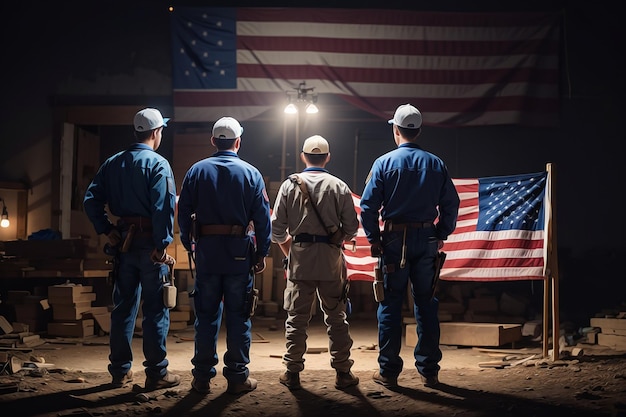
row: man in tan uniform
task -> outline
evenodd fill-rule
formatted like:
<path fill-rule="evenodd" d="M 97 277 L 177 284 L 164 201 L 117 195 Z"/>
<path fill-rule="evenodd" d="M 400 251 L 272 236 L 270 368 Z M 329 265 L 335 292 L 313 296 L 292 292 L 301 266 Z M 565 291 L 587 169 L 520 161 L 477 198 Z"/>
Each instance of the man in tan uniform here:
<path fill-rule="evenodd" d="M 343 293 L 346 276 L 345 261 L 342 250 L 343 241 L 349 241 L 357 235 L 358 221 L 350 189 L 343 181 L 329 173 L 325 168 L 330 159 L 328 142 L 322 136 L 316 135 L 305 140 L 301 157 L 306 167 L 302 173 L 293 175 L 282 183 L 277 196 L 272 215 L 272 241 L 278 244 L 288 260 L 286 288 L 284 292 L 284 308 L 288 314 L 285 325 L 286 352 L 282 358 L 287 370 L 280 377 L 280 382 L 292 390 L 301 388 L 299 374 L 304 368 L 308 324 L 311 319 L 312 304 L 318 297 L 329 337 L 330 364 L 337 372 L 335 388 L 342 389 L 358 384 L 359 379 L 350 371 L 354 361 L 350 357 L 350 350 L 353 344 L 347 320 L 345 299 Z"/>

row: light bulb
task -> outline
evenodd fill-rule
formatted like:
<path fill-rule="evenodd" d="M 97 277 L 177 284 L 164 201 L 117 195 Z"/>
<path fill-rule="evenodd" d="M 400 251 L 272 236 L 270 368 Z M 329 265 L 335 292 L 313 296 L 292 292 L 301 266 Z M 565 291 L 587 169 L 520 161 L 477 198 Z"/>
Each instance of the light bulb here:
<path fill-rule="evenodd" d="M 290 103 L 285 107 L 284 112 L 284 113 L 289 114 L 296 114 L 298 111 L 297 107 L 292 103 Z"/>
<path fill-rule="evenodd" d="M 317 107 L 314 103 L 309 103 L 306 107 L 306 113 L 310 114 L 314 114 L 318 113 L 319 109 Z"/>

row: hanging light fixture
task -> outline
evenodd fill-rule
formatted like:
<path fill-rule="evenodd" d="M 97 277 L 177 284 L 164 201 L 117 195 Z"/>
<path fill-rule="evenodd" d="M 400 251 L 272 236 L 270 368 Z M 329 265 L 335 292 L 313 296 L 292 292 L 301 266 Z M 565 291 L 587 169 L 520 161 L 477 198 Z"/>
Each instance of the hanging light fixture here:
<path fill-rule="evenodd" d="M 317 102 L 317 94 L 313 92 L 316 87 L 306 87 L 306 83 L 304 82 L 299 83 L 298 87 L 293 87 L 294 91 L 287 91 L 287 94 L 289 102 L 285 108 L 283 113 L 290 114 L 294 114 L 298 113 L 299 109 L 298 105 L 300 104 L 304 105 L 306 114 L 314 114 L 319 112 L 319 109 L 315 103 Z"/>
<path fill-rule="evenodd" d="M 8 228 L 10 225 L 10 223 L 7 209 L 5 204 L 5 200 L 1 198 L 0 199 L 1 201 L 2 199 L 3 206 L 2 213 L 0 219 L 0 227 L 4 228 Z"/>

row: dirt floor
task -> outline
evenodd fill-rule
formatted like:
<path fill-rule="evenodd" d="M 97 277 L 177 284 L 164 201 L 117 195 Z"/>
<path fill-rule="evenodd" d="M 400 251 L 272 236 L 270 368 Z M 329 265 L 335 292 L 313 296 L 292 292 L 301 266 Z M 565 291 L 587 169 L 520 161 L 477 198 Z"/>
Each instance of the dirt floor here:
<path fill-rule="evenodd" d="M 212 381 L 211 392 L 205 397 L 190 390 L 193 328 L 172 332 L 168 339 L 170 370 L 181 375 L 183 383 L 172 389 L 143 392 L 144 377 L 140 336 L 134 339 L 135 362 L 133 366 L 135 380 L 126 387 L 114 389 L 109 388 L 110 376 L 106 371 L 108 348 L 108 336 L 88 338 L 81 343 L 59 340 L 36 347 L 32 352 L 15 352 L 13 356 L 23 363 L 42 357 L 47 365 L 0 375 L 0 407 L 3 417 L 24 416 L 243 416 L 312 416 L 551 416 L 560 415 L 583 416 L 626 416 L 626 353 L 595 345 L 577 345 L 583 351 L 576 357 L 561 355 L 558 361 L 541 358 L 541 342 L 527 343 L 523 346 L 491 348 L 444 346 L 440 385 L 435 388 L 423 387 L 413 363 L 411 347 L 405 346 L 402 353 L 405 365 L 397 389 L 388 389 L 374 383 L 371 378 L 377 367 L 375 320 L 351 320 L 354 366 L 353 371 L 360 379 L 360 385 L 342 391 L 334 388 L 334 371 L 330 368 L 328 352 L 312 353 L 328 347 L 326 332 L 318 316 L 312 321 L 305 366 L 301 376 L 302 390 L 290 391 L 277 381 L 283 369 L 280 357 L 284 350 L 283 321 L 259 317 L 254 320 L 250 370 L 259 383 L 255 391 L 240 395 L 226 394 L 226 382 L 221 373 Z M 503 367 L 485 369 L 478 364 L 503 360 Z M 224 333 L 219 342 L 220 356 L 224 353 Z"/>

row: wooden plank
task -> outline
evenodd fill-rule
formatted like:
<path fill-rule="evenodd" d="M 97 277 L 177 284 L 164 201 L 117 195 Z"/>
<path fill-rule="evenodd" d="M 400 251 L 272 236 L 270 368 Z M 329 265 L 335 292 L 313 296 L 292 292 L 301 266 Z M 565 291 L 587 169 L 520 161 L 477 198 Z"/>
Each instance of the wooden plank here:
<path fill-rule="evenodd" d="M 440 343 L 448 345 L 489 346 L 499 346 L 521 340 L 521 325 L 515 324 L 480 323 L 447 322 L 440 324 L 441 330 L 441 334 Z"/>
<path fill-rule="evenodd" d="M 540 353 L 540 349 L 531 349 L 527 348 L 517 349 L 504 349 L 488 348 L 474 347 L 473 350 L 484 353 L 491 353 L 514 354 L 523 354 L 536 353 Z"/>
<path fill-rule="evenodd" d="M 598 345 L 606 346 L 616 350 L 626 351 L 626 336 L 616 335 L 611 334 L 597 333 L 597 341 Z"/>
<path fill-rule="evenodd" d="M 626 330 L 626 319 L 608 318 L 590 318 L 590 327 L 600 327 L 603 333 L 607 333 L 604 329 L 617 329 Z"/>
<path fill-rule="evenodd" d="M 82 276 L 86 278 L 106 278 L 109 276 L 110 270 L 85 270 L 82 272 Z"/>
<path fill-rule="evenodd" d="M 517 341 L 521 340 L 521 325 L 517 324 L 481 323 L 453 322 L 441 322 L 440 327 L 441 331 L 440 344 L 445 345 L 484 346 L 500 346 Z M 406 324 L 406 346 L 413 346 L 417 343 L 416 324 Z"/>
<path fill-rule="evenodd" d="M 13 332 L 13 326 L 8 322 L 4 316 L 0 315 L 0 328 L 4 334 L 7 334 Z"/>

